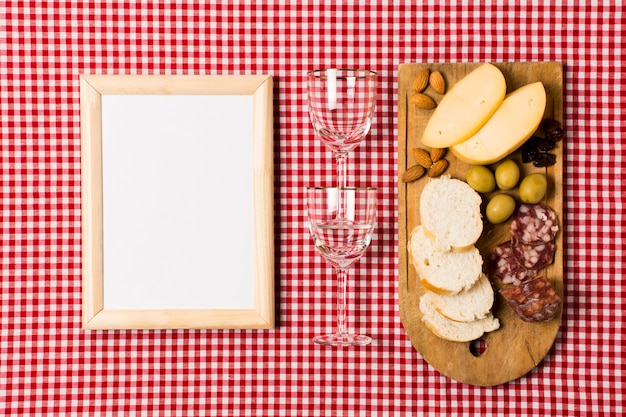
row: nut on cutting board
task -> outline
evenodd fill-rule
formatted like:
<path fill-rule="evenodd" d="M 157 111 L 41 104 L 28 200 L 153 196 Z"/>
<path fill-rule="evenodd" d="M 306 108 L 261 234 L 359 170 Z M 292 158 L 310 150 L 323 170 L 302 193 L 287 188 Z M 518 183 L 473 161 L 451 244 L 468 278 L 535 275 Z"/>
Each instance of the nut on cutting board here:
<path fill-rule="evenodd" d="M 425 290 L 409 260 L 407 243 L 413 229 L 420 223 L 419 202 L 421 191 L 430 178 L 423 178 L 418 181 L 398 183 L 399 253 L 399 278 L 398 287 L 401 320 L 412 343 L 423 359 L 439 372 L 457 381 L 478 386 L 494 386 L 518 379 L 537 367 L 550 350 L 560 329 L 561 311 L 550 321 L 539 323 L 527 323 L 520 319 L 497 292 L 499 283 L 491 280 L 497 295 L 492 314 L 502 322 L 500 329 L 483 335 L 480 339 L 470 342 L 450 342 L 436 336 L 424 326 L 419 309 L 419 301 Z M 398 171 L 403 172 L 417 164 L 412 149 L 430 149 L 429 158 L 434 161 L 432 148 L 447 148 L 440 142 L 423 142 L 424 130 L 434 113 L 443 107 L 446 95 L 450 94 L 461 79 L 485 64 L 481 63 L 469 63 L 447 64 L 400 64 L 398 90 Z M 523 63 L 494 63 L 490 64 L 502 73 L 506 84 L 506 94 L 533 82 L 541 82 L 546 92 L 545 116 L 551 117 L 562 123 L 562 65 L 555 62 L 527 62 Z M 522 163 L 520 149 L 507 156 L 520 165 L 523 175 L 541 171 L 550 181 L 544 201 L 558 213 L 562 223 L 563 169 L 562 143 L 558 143 L 552 152 L 556 157 L 556 164 L 546 167 L 536 167 L 531 163 Z M 417 108 L 410 100 L 415 93 L 412 84 L 416 76 L 426 68 L 432 73 L 440 72 L 446 81 L 446 93 L 434 110 Z M 493 247 L 511 237 L 506 223 L 494 225 L 486 221 L 483 233 L 476 244 L 485 261 Z M 563 299 L 563 232 L 557 235 L 554 262 L 542 271 Z M 448 164 L 445 174 L 463 180 L 470 167 L 450 151 L 444 156 Z M 517 190 L 505 190 L 518 199 Z M 493 72 L 488 64 L 488 73 Z"/>

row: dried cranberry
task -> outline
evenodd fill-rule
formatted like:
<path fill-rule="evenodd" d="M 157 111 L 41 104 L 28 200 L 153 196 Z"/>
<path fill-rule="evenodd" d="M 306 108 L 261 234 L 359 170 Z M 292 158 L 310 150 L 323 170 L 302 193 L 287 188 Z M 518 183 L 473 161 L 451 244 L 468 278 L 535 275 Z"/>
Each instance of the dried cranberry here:
<path fill-rule="evenodd" d="M 543 139 L 538 137 L 533 136 L 526 141 L 522 147 L 522 161 L 525 163 L 531 162 L 534 158 L 534 156 L 538 153 L 538 149 L 539 141 Z"/>
<path fill-rule="evenodd" d="M 528 148 L 524 148 L 522 151 L 522 161 L 523 163 L 527 163 L 532 162 L 535 156 L 538 152 L 539 151 L 535 148 L 529 147 Z"/>
<path fill-rule="evenodd" d="M 547 118 L 542 121 L 542 126 L 545 133 L 547 133 L 561 127 L 560 123 L 556 120 L 552 118 Z"/>
<path fill-rule="evenodd" d="M 548 153 L 544 152 L 538 152 L 534 157 L 532 163 L 533 161 L 533 166 L 538 167 L 545 167 L 554 165 L 556 162 L 556 156 L 553 154 Z"/>
<path fill-rule="evenodd" d="M 555 148 L 556 145 L 555 142 L 549 139 L 541 138 L 538 142 L 537 148 L 541 151 L 549 151 Z"/>
<path fill-rule="evenodd" d="M 563 138 L 564 132 L 559 121 L 551 118 L 547 118 L 542 121 L 542 125 L 545 135 L 545 137 L 555 142 L 559 141 Z"/>
<path fill-rule="evenodd" d="M 564 136 L 564 132 L 562 128 L 559 127 L 547 132 L 546 133 L 546 138 L 547 138 L 554 142 L 558 142 L 558 141 L 562 140 L 563 136 Z"/>

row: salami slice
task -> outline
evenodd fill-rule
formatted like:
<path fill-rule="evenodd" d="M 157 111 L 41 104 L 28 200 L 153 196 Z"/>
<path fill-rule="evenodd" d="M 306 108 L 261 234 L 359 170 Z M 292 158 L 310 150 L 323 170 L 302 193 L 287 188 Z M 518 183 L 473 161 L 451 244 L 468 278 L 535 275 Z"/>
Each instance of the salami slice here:
<path fill-rule="evenodd" d="M 503 284 L 509 284 L 518 285 L 536 275 L 536 271 L 526 268 L 518 262 L 513 254 L 512 245 L 512 241 L 507 241 L 496 246 L 490 256 L 489 261 L 489 267 L 491 275 L 500 279 Z"/>
<path fill-rule="evenodd" d="M 544 205 L 540 204 L 528 204 L 524 203 L 519 206 L 510 223 L 510 230 L 515 241 L 530 245 L 551 242 L 555 237 L 559 229 L 558 221 L 556 212 Z"/>
<path fill-rule="evenodd" d="M 502 289 L 498 292 L 504 297 L 508 304 L 516 313 L 521 319 L 527 322 L 538 322 L 550 320 L 557 314 L 561 304 L 561 298 L 554 288 L 544 275 L 526 282 L 519 286 Z"/>
<path fill-rule="evenodd" d="M 536 270 L 540 269 L 552 263 L 556 247 L 555 243 L 553 241 L 534 245 L 529 245 L 513 241 L 511 245 L 512 254 L 516 261 L 522 266 L 527 269 Z"/>

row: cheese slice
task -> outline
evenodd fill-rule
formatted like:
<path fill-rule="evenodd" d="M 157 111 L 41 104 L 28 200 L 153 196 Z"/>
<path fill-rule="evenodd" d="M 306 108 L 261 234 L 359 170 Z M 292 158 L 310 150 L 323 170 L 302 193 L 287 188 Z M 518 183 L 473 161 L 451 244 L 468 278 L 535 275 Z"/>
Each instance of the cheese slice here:
<path fill-rule="evenodd" d="M 430 118 L 425 128 L 422 139 L 424 145 L 434 148 L 446 148 L 466 140 L 479 130 L 494 113 L 502 102 L 506 94 L 506 81 L 501 71 L 492 64 L 485 63 L 468 74 L 454 85 L 443 97 Z"/>
<path fill-rule="evenodd" d="M 450 148 L 451 152 L 458 158 L 467 163 L 477 165 L 486 165 L 499 161 L 517 149 L 529 138 L 534 134 L 543 118 L 546 106 L 546 93 L 542 82 L 535 82 L 519 88 L 508 95 L 495 113 L 479 131 L 467 140 Z"/>

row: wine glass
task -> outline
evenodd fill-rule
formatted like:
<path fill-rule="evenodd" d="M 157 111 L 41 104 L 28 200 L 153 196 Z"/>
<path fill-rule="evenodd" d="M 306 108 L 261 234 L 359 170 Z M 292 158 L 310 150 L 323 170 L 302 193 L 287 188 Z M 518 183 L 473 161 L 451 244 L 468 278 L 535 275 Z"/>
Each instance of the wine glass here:
<path fill-rule="evenodd" d="M 321 140 L 333 153 L 336 159 L 338 176 L 337 183 L 338 188 L 346 188 L 346 168 L 348 152 L 357 147 L 369 131 L 374 110 L 376 97 L 376 72 L 367 69 L 323 69 L 307 72 L 307 87 L 309 115 L 315 130 Z"/>
<path fill-rule="evenodd" d="M 313 337 L 313 341 L 318 344 L 337 346 L 367 345 L 372 341 L 370 336 L 347 333 L 346 296 L 347 280 L 349 268 L 363 255 L 370 243 L 375 225 L 377 209 L 376 188 L 361 188 L 311 187 L 307 190 L 307 211 L 310 231 L 316 248 L 322 256 L 336 271 L 338 296 L 337 309 L 337 326 L 336 333 Z M 340 200 L 343 201 L 344 212 L 340 218 Z"/>

